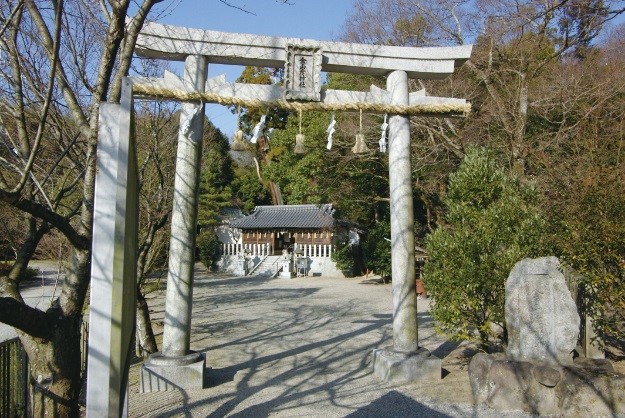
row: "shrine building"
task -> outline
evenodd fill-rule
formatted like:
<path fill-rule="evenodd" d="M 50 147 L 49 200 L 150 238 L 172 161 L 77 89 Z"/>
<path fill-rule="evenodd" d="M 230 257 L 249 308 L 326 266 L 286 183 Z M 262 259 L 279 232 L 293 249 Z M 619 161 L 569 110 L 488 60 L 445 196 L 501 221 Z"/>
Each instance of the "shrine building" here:
<path fill-rule="evenodd" d="M 231 221 L 229 226 L 240 231 L 239 246 L 238 250 L 245 249 L 249 253 L 263 255 L 281 255 L 286 248 L 289 252 L 296 251 L 306 256 L 330 256 L 337 222 L 334 218 L 332 204 L 314 205 L 299 205 L 257 206 L 252 214 Z"/>
<path fill-rule="evenodd" d="M 313 275 L 343 276 L 342 272 L 338 270 L 331 258 L 335 242 L 341 236 L 347 237 L 351 234 L 347 224 L 334 218 L 334 210 L 332 204 L 315 205 L 311 204 L 303 205 L 289 205 L 257 206 L 252 214 L 230 220 L 218 234 L 221 242 L 221 260 L 218 264 L 220 269 L 240 274 L 235 261 L 239 257 L 244 256 L 252 260 L 249 272 L 265 269 L 267 264 L 274 265 L 285 250 L 289 253 L 308 260 L 309 272 Z"/>

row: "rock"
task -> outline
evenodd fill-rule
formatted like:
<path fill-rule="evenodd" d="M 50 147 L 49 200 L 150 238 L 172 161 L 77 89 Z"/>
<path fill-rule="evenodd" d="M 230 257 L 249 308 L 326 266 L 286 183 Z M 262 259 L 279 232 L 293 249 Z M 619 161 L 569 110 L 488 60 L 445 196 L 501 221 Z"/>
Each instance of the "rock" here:
<path fill-rule="evenodd" d="M 614 366 L 609 360 L 603 359 L 597 359 L 589 358 L 579 357 L 574 360 L 574 364 L 579 367 L 582 367 L 588 369 L 598 369 L 603 370 L 609 372 L 615 372 Z"/>
<path fill-rule="evenodd" d="M 524 361 L 535 361 L 555 365 L 573 364 L 572 353 L 576 346 L 579 330 L 580 320 L 575 303 L 571 296 L 560 268 L 559 260 L 555 257 L 544 257 L 536 259 L 524 259 L 517 263 L 512 270 L 506 282 L 505 316 L 508 333 L 508 342 L 507 355 L 511 360 Z"/>
<path fill-rule="evenodd" d="M 598 416 L 619 416 L 625 413 L 625 376 L 617 374 L 588 362 L 567 366 L 556 366 L 531 362 L 509 360 L 496 355 L 488 355 L 481 353 L 474 356 L 469 366 L 469 374 L 474 400 L 477 404 L 485 404 L 492 408 L 502 411 L 511 410 L 520 410 L 540 416 L 571 416 L 575 417 Z"/>
<path fill-rule="evenodd" d="M 470 361 L 468 370 L 470 378 L 470 382 L 474 400 L 478 405 L 487 401 L 489 393 L 487 383 L 490 371 L 490 367 L 494 359 L 493 357 L 483 353 L 478 353 L 472 357 L 471 361 Z"/>
<path fill-rule="evenodd" d="M 533 378 L 531 372 L 532 364 L 528 362 L 517 362 L 505 360 L 494 360 L 491 366 L 487 382 L 489 390 L 489 394 L 487 403 L 492 407 L 499 410 L 522 409 L 518 406 L 527 404 L 527 395 L 530 391 Z"/>
<path fill-rule="evenodd" d="M 532 370 L 532 372 L 534 379 L 544 386 L 552 388 L 556 386 L 561 379 L 561 375 L 560 371 L 552 367 L 548 366 L 535 366 Z"/>

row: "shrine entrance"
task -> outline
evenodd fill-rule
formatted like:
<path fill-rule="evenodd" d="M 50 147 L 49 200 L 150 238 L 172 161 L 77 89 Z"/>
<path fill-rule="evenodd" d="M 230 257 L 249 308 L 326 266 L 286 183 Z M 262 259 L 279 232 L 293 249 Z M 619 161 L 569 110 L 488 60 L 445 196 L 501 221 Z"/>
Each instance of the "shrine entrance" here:
<path fill-rule="evenodd" d="M 218 32 L 147 23 L 138 38 L 135 51 L 140 57 L 184 61 L 184 76 L 180 78 L 166 71 L 162 78 L 131 77 L 124 80 L 120 104 L 105 104 L 101 106 L 94 225 L 91 313 L 91 329 L 100 331 L 91 335 L 89 344 L 110 348 L 108 358 L 92 358 L 90 350 L 87 390 L 87 411 L 104 416 L 110 406 L 123 404 L 127 374 L 127 355 L 134 316 L 134 274 L 133 253 L 136 249 L 136 162 L 132 132 L 133 98 L 178 100 L 182 105 L 178 140 L 162 352 L 152 355 L 142 367 L 141 382 L 143 391 L 166 390 L 170 388 L 199 389 L 204 387 L 205 355 L 190 351 L 191 316 L 199 177 L 205 102 L 260 108 L 278 107 L 297 112 L 311 110 L 369 112 L 388 115 L 389 140 L 388 145 L 391 222 L 393 296 L 393 346 L 374 350 L 373 370 L 381 379 L 397 384 L 441 377 L 441 361 L 418 347 L 415 283 L 413 213 L 410 153 L 410 116 L 458 117 L 466 114 L 471 106 L 463 99 L 427 96 L 425 91 L 409 92 L 408 79 L 441 79 L 453 73 L 471 54 L 471 46 L 420 48 L 356 44 Z M 284 86 L 229 83 L 222 77 L 206 79 L 209 63 L 285 68 Z M 386 76 L 386 90 L 373 86 L 366 92 L 321 89 L 321 71 Z M 284 247 L 293 244 L 289 235 L 281 235 L 275 244 Z M 106 379 L 109 391 L 101 390 Z M 113 329 L 121 334 L 112 337 Z"/>
<path fill-rule="evenodd" d="M 282 232 L 278 234 L 276 245 L 276 250 L 278 250 L 278 252 L 282 252 L 282 250 L 287 249 L 287 250 L 292 249 L 293 241 L 290 236 L 291 235 L 287 232 Z"/>

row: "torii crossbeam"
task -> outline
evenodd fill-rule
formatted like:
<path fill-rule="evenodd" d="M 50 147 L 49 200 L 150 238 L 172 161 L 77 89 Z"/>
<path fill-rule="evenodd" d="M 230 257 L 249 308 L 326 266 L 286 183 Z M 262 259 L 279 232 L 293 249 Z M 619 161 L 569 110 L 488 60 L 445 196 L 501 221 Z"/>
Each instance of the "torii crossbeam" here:
<path fill-rule="evenodd" d="M 260 66 L 279 68 L 286 67 L 286 86 L 227 83 L 223 75 L 206 81 L 204 89 L 194 89 L 167 71 L 164 78 L 133 77 L 134 94 L 183 101 L 199 101 L 251 107 L 281 107 L 288 110 L 326 110 L 357 111 L 427 116 L 464 116 L 471 106 L 463 99 L 426 96 L 425 90 L 411 93 L 407 104 L 392 104 L 389 91 L 372 86 L 369 92 L 364 92 L 320 89 L 320 71 L 383 76 L 393 71 L 405 71 L 409 78 L 440 79 L 449 75 L 470 56 L 471 46 L 428 48 L 414 48 L 333 42 L 323 42 L 307 39 L 285 38 L 200 30 L 150 23 L 145 26 L 137 40 L 137 52 L 139 56 L 183 61 L 187 55 L 205 56 L 209 63 Z M 294 61 L 308 60 L 304 72 Z"/>

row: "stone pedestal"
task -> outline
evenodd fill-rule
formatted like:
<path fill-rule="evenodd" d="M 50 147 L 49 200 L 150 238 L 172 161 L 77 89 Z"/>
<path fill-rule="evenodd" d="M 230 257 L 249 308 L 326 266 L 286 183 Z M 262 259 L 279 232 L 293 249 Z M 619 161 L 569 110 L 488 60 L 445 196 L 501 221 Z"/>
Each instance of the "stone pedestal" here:
<path fill-rule="evenodd" d="M 293 274 L 292 272 L 293 268 L 293 264 L 291 260 L 287 260 L 281 261 L 282 269 L 279 275 L 279 277 L 284 278 L 293 278 Z"/>
<path fill-rule="evenodd" d="M 204 388 L 205 368 L 205 356 L 201 353 L 193 353 L 185 356 L 173 357 L 166 357 L 159 353 L 155 353 L 147 360 L 141 368 L 140 383 L 140 389 L 142 393 L 148 392 L 161 391 L 180 389 L 187 390 Z"/>
<path fill-rule="evenodd" d="M 248 273 L 247 259 L 243 257 L 239 256 L 239 258 L 237 258 L 237 275 L 244 276 L 246 276 Z"/>
<path fill-rule="evenodd" d="M 405 353 L 394 351 L 391 347 L 373 350 L 373 365 L 374 373 L 382 380 L 393 385 L 400 385 L 414 382 L 440 380 L 441 378 L 441 359 L 434 356 L 425 348 L 420 348 L 415 352 L 409 353 Z"/>

